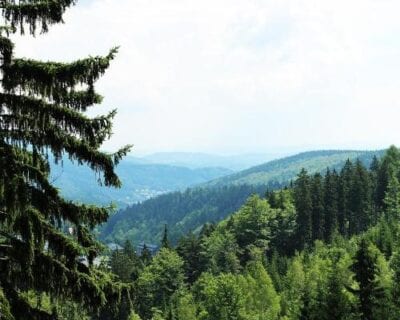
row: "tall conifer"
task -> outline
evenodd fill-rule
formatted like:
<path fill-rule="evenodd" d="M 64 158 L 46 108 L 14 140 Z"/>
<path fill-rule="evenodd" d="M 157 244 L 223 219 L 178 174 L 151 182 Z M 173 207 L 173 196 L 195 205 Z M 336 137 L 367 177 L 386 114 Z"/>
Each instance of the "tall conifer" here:
<path fill-rule="evenodd" d="M 324 185 L 324 193 L 325 215 L 325 226 L 324 230 L 325 232 L 324 236 L 326 241 L 331 241 L 332 237 L 336 230 L 337 232 L 338 224 L 338 176 L 335 170 L 331 172 L 328 168 L 325 178 Z"/>
<path fill-rule="evenodd" d="M 321 174 L 318 173 L 313 176 L 311 187 L 312 209 L 312 228 L 313 240 L 322 239 L 324 238 L 324 208 L 324 202 L 323 189 L 322 178 Z"/>
<path fill-rule="evenodd" d="M 65 155 L 77 163 L 87 165 L 98 174 L 99 181 L 107 186 L 119 187 L 120 181 L 114 171 L 114 167 L 130 148 L 126 147 L 110 155 L 98 150 L 111 133 L 114 111 L 104 116 L 89 118 L 83 113 L 90 106 L 101 102 L 101 97 L 94 91 L 94 83 L 106 70 L 116 53 L 116 48 L 104 57 L 92 57 L 69 63 L 47 62 L 16 58 L 13 53 L 14 45 L 9 36 L 16 32 L 34 34 L 38 30 L 45 33 L 50 25 L 62 22 L 64 11 L 76 2 L 71 0 L 27 0 L 23 1 L 3 0 L 0 4 L 3 19 L 0 28 L 0 67 L 2 76 L 0 100 L 0 287 L 12 315 L 12 319 L 57 319 L 57 314 L 52 315 L 29 303 L 25 293 L 30 292 L 46 293 L 54 300 L 60 299 L 77 301 L 90 311 L 95 311 L 104 304 L 119 300 L 122 286 L 113 283 L 108 276 L 95 269 L 91 264 L 101 248 L 91 234 L 91 229 L 108 218 L 108 209 L 76 204 L 63 199 L 49 181 L 50 167 L 49 154 L 58 162 Z M 62 232 L 66 223 L 74 229 L 73 235 Z"/>
<path fill-rule="evenodd" d="M 301 248 L 306 245 L 311 243 L 312 235 L 312 204 L 310 182 L 310 178 L 306 170 L 302 169 L 297 178 L 294 184 L 294 196 L 295 204 L 297 215 L 297 242 L 300 247 Z"/>

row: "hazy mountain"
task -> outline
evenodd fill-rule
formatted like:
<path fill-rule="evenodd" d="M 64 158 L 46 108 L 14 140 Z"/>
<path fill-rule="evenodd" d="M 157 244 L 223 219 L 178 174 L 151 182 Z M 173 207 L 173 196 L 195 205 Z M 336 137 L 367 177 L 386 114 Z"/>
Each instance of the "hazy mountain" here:
<path fill-rule="evenodd" d="M 95 173 L 85 166 L 80 166 L 73 164 L 68 160 L 64 160 L 62 165 L 52 165 L 52 180 L 66 198 L 81 202 L 100 204 L 108 204 L 113 201 L 122 207 L 140 201 L 168 192 L 179 190 L 208 181 L 215 178 L 232 173 L 229 169 L 213 167 L 192 169 L 185 167 L 174 166 L 161 164 L 147 164 L 144 160 L 131 157 L 127 157 L 118 166 L 116 170 L 123 184 L 121 189 L 109 188 L 103 187 L 98 185 Z"/>
<path fill-rule="evenodd" d="M 340 168 L 348 158 L 354 161 L 358 157 L 368 166 L 374 155 L 380 157 L 384 151 L 349 151 L 333 150 L 329 151 L 319 151 L 307 152 L 273 161 L 227 176 L 217 179 L 200 187 L 184 191 L 167 194 L 131 206 L 115 214 L 103 228 L 101 236 L 104 241 L 122 241 L 127 238 L 136 241 L 144 241 L 157 244 L 161 236 L 164 224 L 168 224 L 172 240 L 178 239 L 180 235 L 184 234 L 190 230 L 196 230 L 206 222 L 217 222 L 238 209 L 249 195 L 256 192 L 262 194 L 268 189 L 275 189 L 295 178 L 302 167 L 306 168 L 310 172 L 324 171 L 327 167 L 334 168 Z"/>
<path fill-rule="evenodd" d="M 215 167 L 222 167 L 237 171 L 245 169 L 283 156 L 283 153 L 263 153 L 243 154 L 226 156 L 204 153 L 173 152 L 172 152 L 162 152 L 148 155 L 141 158 L 143 160 L 154 163 L 165 164 L 189 167 L 190 168 Z"/>

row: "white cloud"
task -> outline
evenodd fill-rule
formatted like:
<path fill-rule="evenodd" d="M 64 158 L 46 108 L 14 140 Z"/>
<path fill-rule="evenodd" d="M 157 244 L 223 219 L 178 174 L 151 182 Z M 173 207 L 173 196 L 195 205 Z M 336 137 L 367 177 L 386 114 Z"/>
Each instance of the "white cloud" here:
<path fill-rule="evenodd" d="M 398 58 L 400 51 L 398 14 L 400 7 L 399 1 L 377 0 L 326 1 L 314 0 L 205 0 L 201 1 L 181 0 L 98 0 L 79 2 L 65 17 L 66 24 L 54 27 L 48 34 L 33 39 L 25 37 L 17 40 L 17 54 L 44 59 L 70 60 L 90 54 L 103 54 L 114 45 L 121 45 L 119 55 L 106 75 L 99 81 L 98 90 L 106 96 L 103 106 L 94 108 L 94 113 L 103 112 L 109 108 L 118 107 L 119 111 L 115 124 L 115 135 L 104 147 L 111 148 L 133 142 L 139 152 L 166 150 L 234 151 L 264 151 L 276 146 L 329 146 L 366 147 L 395 143 L 400 140 L 400 131 L 395 128 L 400 115 L 399 78 L 400 65 Z"/>

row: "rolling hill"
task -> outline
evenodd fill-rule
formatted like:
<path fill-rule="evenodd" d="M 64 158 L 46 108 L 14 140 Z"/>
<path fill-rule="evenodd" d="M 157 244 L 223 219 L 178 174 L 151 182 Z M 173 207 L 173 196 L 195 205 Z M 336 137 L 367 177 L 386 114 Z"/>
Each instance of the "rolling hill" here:
<path fill-rule="evenodd" d="M 276 160 L 236 173 L 216 179 L 192 189 L 162 195 L 146 201 L 131 206 L 115 214 L 101 230 L 100 238 L 104 241 L 115 241 L 120 242 L 128 238 L 134 242 L 145 241 L 151 243 L 158 243 L 165 223 L 169 225 L 171 239 L 175 241 L 183 234 L 191 230 L 195 231 L 207 222 L 218 222 L 239 208 L 252 193 L 264 194 L 267 189 L 278 189 L 296 177 L 301 168 L 305 168 L 310 172 L 320 172 L 330 168 L 340 168 L 347 159 L 354 160 L 358 158 L 368 166 L 374 156 L 380 157 L 384 151 L 353 151 L 331 150 L 329 151 L 318 151 L 306 152 L 296 155 Z"/>
<path fill-rule="evenodd" d="M 160 164 L 150 164 L 138 159 L 128 157 L 118 165 L 116 171 L 123 184 L 121 189 L 107 188 L 98 185 L 96 176 L 90 169 L 85 166 L 79 166 L 66 159 L 63 161 L 63 165 L 52 165 L 52 180 L 54 185 L 60 189 L 63 196 L 67 198 L 75 201 L 100 205 L 107 205 L 114 201 L 121 208 L 134 203 L 145 200 L 158 195 L 178 190 L 183 190 L 191 186 L 196 185 L 233 172 L 229 169 L 213 167 L 192 169 L 184 167 Z"/>
<path fill-rule="evenodd" d="M 268 161 L 282 157 L 285 154 L 281 153 L 257 153 L 233 155 L 219 155 L 203 153 L 179 152 L 161 152 L 148 155 L 138 159 L 152 163 L 173 165 L 178 166 L 182 166 L 194 169 L 196 168 L 213 167 L 223 167 L 235 171 L 243 170 Z"/>
<path fill-rule="evenodd" d="M 324 170 L 328 167 L 333 169 L 339 169 L 347 159 L 359 159 L 368 165 L 374 155 L 379 157 L 383 155 L 384 150 L 374 151 L 340 150 L 325 150 L 323 151 L 313 151 L 300 153 L 295 155 L 275 160 L 226 176 L 221 177 L 206 183 L 207 186 L 214 186 L 248 184 L 255 185 L 264 184 L 270 181 L 286 182 L 294 178 L 303 167 L 310 172 L 319 172 Z"/>

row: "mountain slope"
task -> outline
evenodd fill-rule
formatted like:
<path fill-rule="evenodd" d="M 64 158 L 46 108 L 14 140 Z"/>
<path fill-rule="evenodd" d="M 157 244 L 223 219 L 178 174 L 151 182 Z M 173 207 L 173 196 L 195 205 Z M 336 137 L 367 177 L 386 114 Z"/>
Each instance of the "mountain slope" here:
<path fill-rule="evenodd" d="M 182 190 L 189 187 L 233 172 L 224 168 L 205 168 L 191 169 L 183 167 L 155 164 L 144 164 L 133 158 L 128 157 L 127 160 L 121 162 L 117 167 L 116 171 L 123 184 L 121 189 L 106 188 L 98 185 L 95 174 L 85 166 L 79 166 L 66 159 L 63 161 L 63 165 L 52 165 L 52 179 L 56 187 L 60 188 L 63 195 L 67 198 L 82 202 L 104 205 L 114 202 L 121 207 L 165 193 L 177 190 Z"/>
<path fill-rule="evenodd" d="M 283 156 L 282 153 L 265 153 L 242 154 L 230 156 L 226 155 L 226 156 L 212 154 L 202 153 L 178 152 L 163 152 L 147 155 L 140 159 L 153 163 L 183 166 L 190 168 L 215 167 L 222 167 L 237 171 L 246 169 L 251 167 Z"/>
<path fill-rule="evenodd" d="M 128 239 L 138 242 L 142 241 L 157 243 L 161 236 L 164 224 L 168 224 L 172 240 L 176 240 L 183 234 L 191 230 L 195 230 L 207 222 L 218 222 L 239 208 L 244 202 L 247 197 L 253 193 L 263 194 L 267 189 L 277 189 L 295 177 L 302 167 L 306 168 L 310 172 L 324 171 L 327 167 L 334 168 L 340 168 L 347 159 L 353 160 L 359 158 L 368 166 L 374 155 L 380 157 L 384 151 L 312 151 L 269 162 L 229 176 L 218 179 L 194 189 L 167 194 L 131 206 L 115 214 L 104 227 L 101 233 L 101 238 L 106 241 L 121 241 Z"/>
<path fill-rule="evenodd" d="M 237 184 L 264 184 L 270 181 L 286 182 L 294 178 L 299 171 L 303 168 L 311 172 L 319 172 L 324 170 L 328 167 L 337 169 L 341 167 L 348 158 L 350 160 L 358 158 L 368 165 L 374 155 L 379 157 L 383 155 L 384 151 L 367 151 L 345 150 L 326 150 L 322 151 L 315 151 L 305 152 L 295 155 L 276 160 L 260 165 L 226 176 L 210 181 L 205 185 L 214 186 Z"/>

